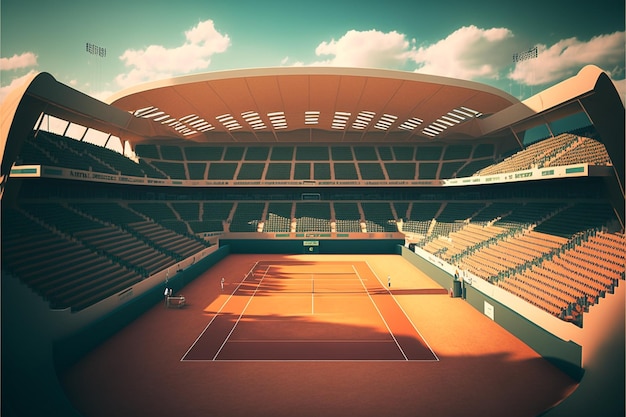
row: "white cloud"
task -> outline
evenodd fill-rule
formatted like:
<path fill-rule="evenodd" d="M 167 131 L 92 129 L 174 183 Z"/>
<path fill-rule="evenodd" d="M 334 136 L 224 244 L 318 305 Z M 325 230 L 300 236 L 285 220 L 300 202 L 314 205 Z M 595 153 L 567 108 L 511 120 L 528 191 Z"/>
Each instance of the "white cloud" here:
<path fill-rule="evenodd" d="M 8 85 L 0 87 L 0 103 L 2 103 L 10 92 L 16 88 L 24 84 L 27 80 L 30 77 L 38 71 L 30 70 L 26 75 L 12 79 Z"/>
<path fill-rule="evenodd" d="M 207 20 L 200 23 L 191 29 L 185 32 L 185 41 L 182 45 L 172 48 L 159 45 L 152 45 L 140 50 L 128 49 L 119 57 L 131 71 L 117 76 L 116 81 L 122 88 L 153 80 L 166 78 L 208 68 L 211 62 L 211 58 L 214 54 L 225 52 L 231 44 L 229 35 L 219 33 L 215 28 L 213 20 Z"/>
<path fill-rule="evenodd" d="M 406 61 L 406 54 L 409 50 L 410 45 L 405 36 L 395 31 L 384 33 L 376 30 L 362 31 L 351 30 L 337 40 L 333 39 L 329 42 L 323 42 L 318 45 L 315 51 L 317 56 L 332 56 L 327 59 L 313 63 L 313 65 L 355 67 L 400 68 Z"/>
<path fill-rule="evenodd" d="M 306 64 L 301 61 L 299 61 L 291 62 L 291 59 L 287 56 L 280 61 L 280 66 L 284 66 L 299 67 L 306 66 L 304 65 Z"/>
<path fill-rule="evenodd" d="M 7 58 L 0 58 L 0 71 L 16 71 L 12 77 L 3 74 L 2 79 L 3 82 L 10 78 L 9 84 L 0 86 L 0 103 L 4 101 L 7 96 L 12 90 L 21 85 L 31 76 L 37 71 L 33 69 L 28 70 L 28 72 L 24 74 L 24 70 L 35 67 L 37 67 L 37 55 L 31 52 L 25 52 L 19 55 L 15 54 L 11 57 Z"/>
<path fill-rule="evenodd" d="M 37 67 L 37 55 L 31 52 L 26 52 L 19 55 L 16 54 L 11 57 L 7 58 L 0 58 L 0 70 L 15 70 L 33 67 Z"/>
<path fill-rule="evenodd" d="M 562 40 L 549 47 L 545 45 L 538 45 L 538 58 L 518 62 L 508 77 L 513 80 L 528 85 L 542 85 L 560 81 L 575 74 L 584 66 L 588 64 L 593 64 L 603 68 L 613 68 L 612 75 L 619 77 L 624 75 L 625 37 L 625 31 L 597 36 L 586 42 L 581 41 L 576 38 L 571 38 Z"/>
<path fill-rule="evenodd" d="M 472 25 L 459 28 L 444 39 L 430 45 L 420 47 L 410 53 L 410 59 L 418 65 L 417 72 L 450 77 L 464 79 L 487 78 L 498 79 L 503 68 L 511 64 L 511 50 L 515 50 L 513 46 L 515 42 L 512 31 L 505 28 L 497 28 L 483 29 Z"/>

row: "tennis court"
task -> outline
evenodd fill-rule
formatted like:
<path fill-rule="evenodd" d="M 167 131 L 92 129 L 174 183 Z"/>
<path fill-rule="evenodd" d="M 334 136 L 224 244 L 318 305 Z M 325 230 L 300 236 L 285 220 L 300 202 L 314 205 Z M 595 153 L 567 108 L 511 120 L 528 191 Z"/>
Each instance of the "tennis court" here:
<path fill-rule="evenodd" d="M 464 415 L 472 417 L 502 415 L 517 417 L 536 416 L 568 395 L 577 386 L 575 382 L 468 303 L 448 296 L 446 290 L 398 255 L 277 255 L 233 254 L 223 260 L 180 290 L 189 303 L 183 308 L 167 309 L 161 302 L 95 349 L 63 375 L 63 386 L 71 402 L 89 417 L 185 415 L 189 417 L 290 416 L 395 416 L 399 417 Z M 335 281 L 332 288 L 322 286 L 331 276 Z M 393 341 L 393 336 L 407 356 L 406 361 Z M 387 286 L 387 275 L 392 277 L 391 291 Z M 222 276 L 226 280 L 223 292 L 220 284 Z M 317 274 L 312 285 L 309 273 Z"/>
<path fill-rule="evenodd" d="M 415 325 L 407 316 L 392 294 L 387 279 L 378 277 L 365 262 L 315 262 L 272 261 L 256 263 L 225 299 L 221 297 L 205 309 L 210 319 L 206 327 L 182 358 L 183 361 L 336 361 L 434 361 L 439 360 Z"/>

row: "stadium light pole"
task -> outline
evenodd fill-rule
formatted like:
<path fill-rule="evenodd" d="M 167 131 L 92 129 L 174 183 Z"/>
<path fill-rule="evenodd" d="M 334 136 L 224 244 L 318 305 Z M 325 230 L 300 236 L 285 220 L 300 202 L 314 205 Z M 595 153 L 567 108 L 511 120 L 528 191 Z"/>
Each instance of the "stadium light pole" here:
<path fill-rule="evenodd" d="M 520 62 L 538 58 L 538 51 L 537 46 L 533 47 L 524 51 L 516 53 L 513 54 L 513 61 L 516 65 L 519 61 Z M 521 95 L 521 84 L 520 86 L 520 97 Z M 531 86 L 531 97 L 532 95 L 532 84 Z M 532 71 L 531 74 L 532 76 Z"/>
<path fill-rule="evenodd" d="M 85 51 L 89 54 L 96 57 L 98 64 L 96 64 L 96 77 L 97 79 L 95 83 L 94 88 L 98 90 L 101 89 L 100 81 L 101 75 L 101 68 L 99 64 L 102 59 L 106 58 L 107 52 L 106 48 L 97 45 L 86 41 L 85 46 Z"/>

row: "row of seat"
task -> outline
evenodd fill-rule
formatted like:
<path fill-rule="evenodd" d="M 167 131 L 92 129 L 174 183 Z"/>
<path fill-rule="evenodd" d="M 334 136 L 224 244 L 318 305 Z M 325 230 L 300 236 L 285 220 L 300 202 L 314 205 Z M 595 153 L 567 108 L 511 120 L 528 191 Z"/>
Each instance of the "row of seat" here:
<path fill-rule="evenodd" d="M 548 229 L 544 224 L 550 224 L 552 233 L 565 234 L 577 231 L 584 227 L 594 227 L 604 224 L 612 210 L 609 205 L 601 204 L 574 204 L 572 210 L 563 210 L 563 203 L 522 203 L 500 204 L 441 202 L 371 201 L 253 201 L 194 201 L 157 202 L 104 203 L 70 203 L 71 208 L 90 214 L 114 224 L 127 224 L 149 218 L 182 234 L 229 231 L 233 232 L 256 231 L 259 223 L 267 222 L 270 215 L 292 220 L 298 223 L 298 219 L 305 217 L 320 219 L 320 223 L 310 223 L 310 231 L 315 231 L 315 224 L 323 225 L 331 221 L 347 220 L 367 223 L 369 231 L 400 231 L 424 237 L 426 243 L 437 240 L 439 236 L 446 238 L 453 232 L 462 234 L 452 239 L 455 250 L 447 252 L 450 258 L 465 247 L 458 242 L 460 236 L 479 233 L 489 223 L 498 230 L 518 231 L 541 218 L 536 230 Z M 266 228 L 264 230 L 290 231 L 290 225 Z M 586 214 L 584 225 L 572 213 Z M 557 243 L 562 244 L 567 238 L 560 236 L 553 236 Z M 80 227 L 99 227 L 99 224 L 88 224 Z M 464 230 L 469 225 L 478 225 L 475 229 Z M 79 222 L 67 227 L 74 228 L 79 227 Z M 304 226 L 300 223 L 299 230 Z"/>
<path fill-rule="evenodd" d="M 16 276 L 50 303 L 52 308 L 69 308 L 80 310 L 113 294 L 201 250 L 209 244 L 197 238 L 176 233 L 115 203 L 103 202 L 104 209 L 93 203 L 75 202 L 71 204 L 49 203 L 31 203 L 18 207 L 3 207 L 2 250 L 3 269 Z M 142 221 L 134 223 L 126 223 L 138 219 Z"/>
<path fill-rule="evenodd" d="M 547 166 L 556 166 L 580 163 L 588 163 L 598 165 L 610 165 L 611 161 L 603 144 L 592 139 L 569 133 L 568 132 L 533 143 L 522 150 L 497 163 L 476 171 L 474 175 L 491 175 Z"/>
<path fill-rule="evenodd" d="M 37 135 L 28 137 L 18 158 L 18 163 L 51 165 L 100 172 L 145 177 L 198 180 L 206 179 L 245 180 L 387 180 L 436 179 L 503 173 L 539 167 L 578 163 L 589 163 L 599 165 L 610 165 L 611 161 L 603 145 L 595 140 L 566 133 L 537 142 L 496 164 L 493 145 L 401 145 L 379 146 L 357 145 L 315 146 L 311 145 L 293 146 L 213 146 L 137 145 L 138 162 L 106 148 L 40 130 Z"/>
<path fill-rule="evenodd" d="M 548 162 L 545 166 L 558 166 L 575 164 L 583 162 L 593 165 L 611 165 L 611 160 L 606 149 L 603 144 L 593 139 L 581 137 L 577 146 L 558 157 Z"/>
<path fill-rule="evenodd" d="M 612 293 L 615 286 L 619 285 L 619 281 L 624 279 L 626 271 L 624 262 L 620 264 L 607 262 L 603 258 L 603 254 L 618 259 L 624 259 L 624 240 L 621 238 L 621 244 L 600 252 L 593 249 L 596 241 L 605 237 L 596 237 L 592 235 L 586 240 L 577 241 L 574 245 L 568 244 L 554 255 L 542 260 L 540 264 L 532 267 L 530 271 L 519 272 L 498 282 L 512 280 L 518 281 L 541 280 L 544 284 L 554 288 L 553 294 L 564 298 L 566 302 L 560 305 L 561 310 L 554 315 L 575 321 L 579 319 L 577 312 L 587 311 L 590 306 L 595 304 L 607 293 Z M 602 236 L 611 236 L 618 239 L 622 235 L 602 233 Z M 531 290 L 527 296 L 532 296 L 533 292 Z M 589 254 L 581 257 L 581 253 Z M 542 294 L 535 294 L 538 298 Z"/>
<path fill-rule="evenodd" d="M 489 158 L 477 161 L 431 162 L 387 162 L 383 161 L 365 162 L 224 162 L 181 162 L 140 160 L 145 164 L 152 167 L 151 176 L 158 178 L 168 178 L 180 180 L 200 180 L 275 181 L 279 180 L 288 181 L 308 180 L 367 181 L 425 180 L 447 179 L 473 175 L 474 167 L 488 165 L 494 161 Z"/>
<path fill-rule="evenodd" d="M 493 144 L 417 145 L 329 145 L 278 145 L 274 146 L 264 145 L 188 145 L 184 146 L 170 145 L 140 144 L 136 148 L 136 152 L 140 157 L 152 160 L 175 161 L 324 161 L 437 161 L 462 160 L 494 157 L 494 148 Z"/>
<path fill-rule="evenodd" d="M 538 217 L 517 217 L 529 220 L 515 227 L 503 220 L 514 216 L 520 207 L 501 207 L 512 211 L 502 214 L 497 221 L 478 224 L 467 221 L 459 229 L 446 234 L 426 238 L 420 243 L 423 249 L 484 279 L 493 282 L 558 317 L 580 324 L 582 313 L 608 293 L 626 277 L 626 242 L 622 234 L 609 233 L 602 230 L 608 216 L 600 215 L 608 208 L 602 204 L 576 204 L 569 206 L 553 206 L 549 212 L 531 209 Z M 557 234 L 543 233 L 543 229 L 550 230 Z M 540 227 L 547 222 L 551 227 Z M 582 221 L 576 216 L 586 216 Z M 431 232 L 435 230 L 431 223 Z"/>

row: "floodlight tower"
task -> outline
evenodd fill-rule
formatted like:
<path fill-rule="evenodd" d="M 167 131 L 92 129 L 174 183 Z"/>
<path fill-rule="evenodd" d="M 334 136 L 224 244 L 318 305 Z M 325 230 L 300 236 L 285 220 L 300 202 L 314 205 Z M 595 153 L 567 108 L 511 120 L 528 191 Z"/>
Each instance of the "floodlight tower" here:
<path fill-rule="evenodd" d="M 100 81 L 101 79 L 101 70 L 100 61 L 106 58 L 107 52 L 106 48 L 99 46 L 89 42 L 85 42 L 85 51 L 92 56 L 96 57 L 96 70 L 95 68 L 97 82 L 95 84 L 93 89 L 97 90 L 101 89 Z"/>
<path fill-rule="evenodd" d="M 513 62 L 516 63 L 533 59 L 536 59 L 538 56 L 538 51 L 537 46 L 536 46 L 526 50 L 518 53 L 514 53 L 513 56 Z M 521 84 L 520 86 L 520 97 L 521 95 Z M 532 84 L 531 86 L 531 97 L 532 95 Z"/>

